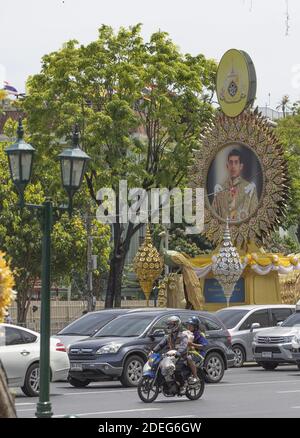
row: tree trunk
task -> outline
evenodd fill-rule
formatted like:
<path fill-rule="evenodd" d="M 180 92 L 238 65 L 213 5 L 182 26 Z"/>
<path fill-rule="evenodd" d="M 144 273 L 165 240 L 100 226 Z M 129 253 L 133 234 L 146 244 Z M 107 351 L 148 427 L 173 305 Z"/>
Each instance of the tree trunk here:
<path fill-rule="evenodd" d="M 126 231 L 126 235 L 124 239 L 122 239 L 122 234 L 124 230 L 122 224 L 117 223 L 113 225 L 114 227 L 114 246 L 113 255 L 110 264 L 110 268 L 107 289 L 105 304 L 105 308 L 121 307 L 121 296 L 122 278 L 127 252 L 128 252 L 132 236 L 133 236 L 143 224 L 139 224 L 135 226 L 131 223 L 129 223 Z"/>
<path fill-rule="evenodd" d="M 113 260 L 111 260 L 110 267 L 109 275 L 107 285 L 107 290 L 105 300 L 105 308 L 112 308 L 113 306 L 114 299 L 115 283 L 115 265 L 113 262 Z"/>
<path fill-rule="evenodd" d="M 125 261 L 126 253 L 121 255 L 123 256 L 122 257 L 118 259 L 116 264 L 115 267 L 115 275 L 116 273 L 115 280 L 115 295 L 114 306 L 117 307 L 121 307 L 121 296 L 122 280 L 124 267 Z"/>
<path fill-rule="evenodd" d="M 297 228 L 296 234 L 299 242 L 300 242 L 300 223 L 299 225 L 298 223 Z"/>
<path fill-rule="evenodd" d="M 105 304 L 105 308 L 121 307 L 121 296 L 122 278 L 125 260 L 126 254 L 123 253 L 111 259 L 109 275 L 107 286 L 107 290 Z"/>
<path fill-rule="evenodd" d="M 35 279 L 27 279 L 29 280 L 21 281 L 18 285 L 18 281 L 16 287 L 18 291 L 17 300 L 17 318 L 18 324 L 25 326 L 28 312 L 32 296 L 32 293 L 33 287 L 35 283 Z"/>
<path fill-rule="evenodd" d="M 0 361 L 0 418 L 15 418 L 17 417 L 13 398 L 8 387 L 6 374 L 3 366 L 1 360 Z"/>

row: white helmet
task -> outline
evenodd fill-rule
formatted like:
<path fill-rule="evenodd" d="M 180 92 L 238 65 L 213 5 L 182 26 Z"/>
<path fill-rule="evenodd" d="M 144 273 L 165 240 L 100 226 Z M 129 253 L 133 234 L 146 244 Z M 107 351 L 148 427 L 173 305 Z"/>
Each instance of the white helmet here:
<path fill-rule="evenodd" d="M 180 319 L 178 316 L 172 316 L 168 318 L 167 323 L 167 328 L 169 333 L 176 333 L 179 329 L 181 324 L 181 320 Z"/>

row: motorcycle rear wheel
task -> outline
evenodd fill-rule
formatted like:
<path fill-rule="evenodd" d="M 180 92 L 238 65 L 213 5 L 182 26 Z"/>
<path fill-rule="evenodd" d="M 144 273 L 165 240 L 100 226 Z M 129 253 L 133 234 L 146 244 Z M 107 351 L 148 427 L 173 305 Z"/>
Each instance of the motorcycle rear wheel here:
<path fill-rule="evenodd" d="M 198 374 L 199 382 L 195 387 L 191 386 L 188 386 L 185 394 L 187 398 L 194 401 L 200 399 L 203 394 L 205 388 L 205 384 L 204 373 L 200 368 L 198 371 Z"/>
<path fill-rule="evenodd" d="M 153 381 L 152 377 L 146 376 L 142 378 L 140 382 L 139 382 L 137 390 L 138 392 L 139 398 L 145 403 L 151 403 L 155 401 L 159 393 L 159 387 L 157 384 L 151 385 Z"/>

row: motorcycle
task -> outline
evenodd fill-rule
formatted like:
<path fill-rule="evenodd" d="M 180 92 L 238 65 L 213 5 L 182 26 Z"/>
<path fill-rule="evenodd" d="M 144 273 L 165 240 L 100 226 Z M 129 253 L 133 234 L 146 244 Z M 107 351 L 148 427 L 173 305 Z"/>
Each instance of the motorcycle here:
<path fill-rule="evenodd" d="M 203 361 L 196 362 L 198 378 L 198 382 L 191 382 L 191 378 L 192 376 L 190 368 L 181 361 L 177 362 L 174 352 L 170 351 L 165 354 L 155 353 L 151 353 L 143 369 L 143 375 L 137 389 L 139 397 L 144 403 L 153 403 L 161 392 L 165 397 L 184 396 L 191 400 L 198 400 L 204 392 L 205 384 L 203 365 Z"/>

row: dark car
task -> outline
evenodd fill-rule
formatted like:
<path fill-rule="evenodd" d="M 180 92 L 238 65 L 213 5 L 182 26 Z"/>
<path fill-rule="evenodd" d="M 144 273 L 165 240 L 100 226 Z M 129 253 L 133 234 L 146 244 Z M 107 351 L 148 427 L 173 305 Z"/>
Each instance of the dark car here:
<path fill-rule="evenodd" d="M 83 387 L 94 381 L 119 379 L 124 386 L 137 386 L 141 378 L 144 364 L 150 351 L 161 339 L 165 332 L 167 319 L 172 315 L 178 315 L 184 324 L 192 316 L 198 316 L 205 327 L 208 340 L 204 365 L 207 372 L 206 380 L 215 384 L 221 380 L 226 369 L 234 365 L 234 354 L 231 348 L 231 338 L 228 331 L 220 320 L 214 315 L 207 312 L 177 309 L 169 309 L 165 310 L 157 309 L 148 311 L 131 313 L 119 317 L 110 322 L 91 338 L 71 345 L 69 349 L 70 368 L 69 381 L 74 387 Z"/>
<path fill-rule="evenodd" d="M 55 335 L 52 337 L 57 338 L 67 347 L 71 344 L 82 340 L 92 336 L 108 323 L 114 319 L 124 314 L 138 311 L 142 311 L 144 309 L 134 309 L 117 308 L 113 309 L 105 309 L 97 311 L 89 312 L 69 324 L 61 330 Z"/>

